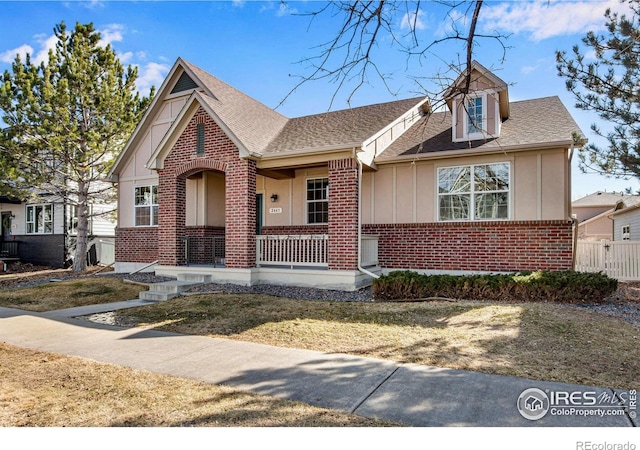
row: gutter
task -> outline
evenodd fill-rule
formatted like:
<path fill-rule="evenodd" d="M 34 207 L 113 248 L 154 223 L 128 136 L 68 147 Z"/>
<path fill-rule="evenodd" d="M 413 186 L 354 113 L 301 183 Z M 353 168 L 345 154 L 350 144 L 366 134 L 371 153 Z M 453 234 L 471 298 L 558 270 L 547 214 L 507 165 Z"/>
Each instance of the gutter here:
<path fill-rule="evenodd" d="M 361 216 L 362 204 L 362 179 L 363 165 L 361 161 L 357 156 L 356 152 L 356 148 L 354 146 L 353 150 L 354 156 L 358 164 L 358 238 L 357 267 L 360 272 L 373 278 L 376 279 L 380 278 L 380 276 L 366 269 L 361 266 L 362 238 L 362 220 Z"/>
<path fill-rule="evenodd" d="M 468 149 L 469 148 L 461 149 L 399 155 L 393 157 L 375 158 L 375 164 L 388 164 L 406 161 L 411 161 L 432 160 L 474 155 L 472 156 L 478 156 L 509 152 L 555 149 L 569 146 L 573 147 L 573 141 L 555 141 L 542 143 L 517 145 L 517 144 L 506 146 L 493 146 L 484 148 Z"/>

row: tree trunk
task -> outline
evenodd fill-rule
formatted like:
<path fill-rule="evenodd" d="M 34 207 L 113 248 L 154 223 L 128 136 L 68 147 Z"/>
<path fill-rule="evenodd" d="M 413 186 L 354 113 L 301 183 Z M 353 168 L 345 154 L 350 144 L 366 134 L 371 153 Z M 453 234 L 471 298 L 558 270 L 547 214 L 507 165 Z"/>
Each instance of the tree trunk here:
<path fill-rule="evenodd" d="M 89 218 L 89 211 L 87 186 L 85 182 L 79 182 L 78 187 L 78 220 L 76 245 L 72 268 L 73 272 L 84 272 L 87 267 L 88 228 Z"/>

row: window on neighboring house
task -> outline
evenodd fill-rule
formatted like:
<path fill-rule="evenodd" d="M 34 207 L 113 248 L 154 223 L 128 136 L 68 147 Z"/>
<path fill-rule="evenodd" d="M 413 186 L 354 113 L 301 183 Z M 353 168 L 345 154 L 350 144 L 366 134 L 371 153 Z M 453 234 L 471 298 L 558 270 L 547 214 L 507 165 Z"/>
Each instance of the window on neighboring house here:
<path fill-rule="evenodd" d="M 78 221 L 78 209 L 77 205 L 67 205 L 67 209 L 66 213 L 67 219 L 67 231 L 69 235 L 77 235 Z"/>
<path fill-rule="evenodd" d="M 78 225 L 78 209 L 77 205 L 66 205 L 67 229 L 67 233 L 70 235 L 77 235 Z M 89 220 L 87 233 L 90 234 L 92 233 L 91 224 L 91 220 Z"/>
<path fill-rule="evenodd" d="M 135 198 L 134 202 L 135 216 L 135 226 L 158 226 L 158 208 L 159 210 L 157 187 L 156 185 L 151 185 L 149 186 L 141 186 L 135 187 Z"/>
<path fill-rule="evenodd" d="M 624 225 L 626 226 L 622 226 L 622 240 L 630 240 L 630 225 Z"/>
<path fill-rule="evenodd" d="M 28 234 L 49 234 L 53 233 L 53 204 L 43 204 L 41 205 L 26 205 L 26 229 Z"/>
<path fill-rule="evenodd" d="M 510 163 L 493 163 L 491 164 L 473 165 L 438 168 L 438 216 L 440 221 L 471 220 L 509 219 L 510 171 Z"/>
<path fill-rule="evenodd" d="M 311 179 L 307 180 L 307 224 L 321 224 L 328 223 L 328 178 L 321 178 L 317 179 Z"/>

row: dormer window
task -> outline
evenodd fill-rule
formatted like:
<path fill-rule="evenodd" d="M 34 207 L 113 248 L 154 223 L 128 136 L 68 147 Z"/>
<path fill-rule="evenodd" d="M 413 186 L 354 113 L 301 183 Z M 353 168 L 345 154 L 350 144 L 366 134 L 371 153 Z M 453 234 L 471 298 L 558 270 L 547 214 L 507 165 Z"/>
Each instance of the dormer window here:
<path fill-rule="evenodd" d="M 466 106 L 466 113 L 467 124 L 466 128 L 468 136 L 483 132 L 486 128 L 486 122 L 484 112 L 485 109 L 483 104 L 484 96 L 482 96 L 469 98 Z"/>
<path fill-rule="evenodd" d="M 452 142 L 465 142 L 496 139 L 500 137 L 502 122 L 509 118 L 509 108 L 508 87 L 506 83 L 474 60 L 468 69 L 463 72 L 445 92 L 444 96 L 452 118 Z M 467 70 L 471 72 L 469 77 Z"/>
<path fill-rule="evenodd" d="M 492 137 L 496 137 L 496 129 L 499 134 L 499 124 L 494 124 L 495 113 L 496 109 L 495 105 L 488 103 L 495 100 L 494 96 L 484 92 L 463 96 L 461 96 L 454 101 L 453 134 L 453 141 L 459 142 L 486 139 Z"/>

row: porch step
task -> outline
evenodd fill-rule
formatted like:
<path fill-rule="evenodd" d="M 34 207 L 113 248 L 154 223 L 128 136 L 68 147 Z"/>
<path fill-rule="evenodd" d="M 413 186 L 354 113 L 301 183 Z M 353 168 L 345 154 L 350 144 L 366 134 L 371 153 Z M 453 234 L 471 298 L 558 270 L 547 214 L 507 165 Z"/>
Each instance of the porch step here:
<path fill-rule="evenodd" d="M 177 281 L 183 281 L 194 282 L 197 284 L 212 283 L 212 276 L 209 274 L 185 273 L 181 273 L 177 275 Z"/>
<path fill-rule="evenodd" d="M 188 290 L 195 285 L 203 284 L 205 281 L 193 280 L 183 280 L 179 279 L 165 282 L 151 284 L 148 291 L 142 291 L 139 296 L 139 299 L 144 301 L 155 302 L 165 301 L 178 296 L 183 292 Z M 187 276 L 191 274 L 183 274 Z"/>

